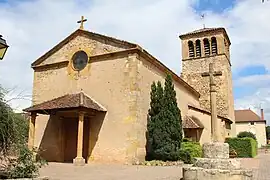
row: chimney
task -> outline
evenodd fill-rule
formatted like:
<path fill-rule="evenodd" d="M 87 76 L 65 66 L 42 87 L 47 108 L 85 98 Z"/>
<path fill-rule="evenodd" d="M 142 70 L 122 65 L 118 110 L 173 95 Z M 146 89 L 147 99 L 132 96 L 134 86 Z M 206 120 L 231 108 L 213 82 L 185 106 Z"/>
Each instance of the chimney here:
<path fill-rule="evenodd" d="M 261 120 L 264 120 L 264 111 L 265 110 L 261 109 Z"/>

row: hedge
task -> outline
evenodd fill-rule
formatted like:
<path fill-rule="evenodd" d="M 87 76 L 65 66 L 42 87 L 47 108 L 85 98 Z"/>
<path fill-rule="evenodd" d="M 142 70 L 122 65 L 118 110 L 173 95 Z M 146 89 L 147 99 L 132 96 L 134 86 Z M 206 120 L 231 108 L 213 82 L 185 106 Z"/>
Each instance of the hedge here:
<path fill-rule="evenodd" d="M 234 149 L 236 151 L 237 155 L 237 157 L 255 157 L 257 154 L 257 141 L 252 138 L 228 138 L 224 141 L 229 144 L 230 148 L 230 150 Z"/>

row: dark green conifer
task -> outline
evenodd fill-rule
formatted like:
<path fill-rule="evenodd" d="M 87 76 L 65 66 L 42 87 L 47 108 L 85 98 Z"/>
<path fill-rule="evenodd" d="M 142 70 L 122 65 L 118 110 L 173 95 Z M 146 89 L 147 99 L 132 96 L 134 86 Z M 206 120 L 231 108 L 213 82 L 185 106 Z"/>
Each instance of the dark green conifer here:
<path fill-rule="evenodd" d="M 148 153 L 147 160 L 162 160 L 164 161 L 171 160 L 169 161 L 178 160 L 178 153 L 181 147 L 182 137 L 182 123 L 180 110 L 177 105 L 176 92 L 175 93 L 172 76 L 168 74 L 165 80 L 165 84 L 164 91 L 159 81 L 157 84 L 153 83 L 151 89 L 151 98 L 150 107 L 148 115 L 148 132 L 147 137 L 148 141 L 147 146 L 148 147 L 147 151 Z"/>

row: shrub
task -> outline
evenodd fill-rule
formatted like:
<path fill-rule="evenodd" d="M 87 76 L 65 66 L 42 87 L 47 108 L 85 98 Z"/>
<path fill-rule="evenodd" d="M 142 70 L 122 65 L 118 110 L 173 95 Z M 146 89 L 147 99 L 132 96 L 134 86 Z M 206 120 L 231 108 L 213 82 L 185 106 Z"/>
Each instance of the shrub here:
<path fill-rule="evenodd" d="M 237 157 L 255 157 L 257 154 L 257 141 L 252 138 L 228 138 L 224 141 L 229 144 L 230 148 L 230 150 L 235 150 L 237 154 Z"/>
<path fill-rule="evenodd" d="M 269 140 L 270 138 L 270 126 L 267 126 L 266 128 L 266 132 L 267 140 Z"/>
<path fill-rule="evenodd" d="M 236 136 L 239 138 L 247 138 L 245 137 L 254 138 L 252 139 L 256 140 L 256 135 L 251 132 L 245 131 L 241 132 L 238 132 L 240 133 Z"/>
<path fill-rule="evenodd" d="M 189 138 L 183 138 L 183 141 L 181 142 L 191 142 L 193 141 Z"/>
<path fill-rule="evenodd" d="M 33 158 L 37 156 L 37 152 L 36 150 L 30 151 L 26 145 L 23 145 L 19 150 L 19 154 L 17 160 L 9 167 L 8 174 L 9 178 L 31 178 L 35 177 L 39 175 L 39 168 L 46 164 L 46 163 L 47 162 L 40 158 Z"/>
<path fill-rule="evenodd" d="M 16 114 L 13 110 L 9 105 L 7 100 L 4 98 L 7 91 L 3 89 L 0 84 L 0 162 L 4 164 L 0 171 L 0 179 L 9 177 L 13 178 L 17 178 L 32 177 L 38 175 L 38 168 L 43 164 L 40 160 L 34 161 L 33 160 L 35 153 L 31 151 L 27 148 L 28 130 L 28 121 L 20 114 Z"/>
<path fill-rule="evenodd" d="M 193 163 L 192 157 L 191 157 L 190 153 L 186 150 L 180 149 L 178 152 L 178 160 L 180 160 L 184 162 L 185 164 L 189 164 Z"/>
<path fill-rule="evenodd" d="M 188 152 L 190 155 L 193 162 L 194 158 L 198 157 L 202 157 L 202 148 L 200 144 L 196 142 L 182 142 L 181 146 L 181 150 Z"/>

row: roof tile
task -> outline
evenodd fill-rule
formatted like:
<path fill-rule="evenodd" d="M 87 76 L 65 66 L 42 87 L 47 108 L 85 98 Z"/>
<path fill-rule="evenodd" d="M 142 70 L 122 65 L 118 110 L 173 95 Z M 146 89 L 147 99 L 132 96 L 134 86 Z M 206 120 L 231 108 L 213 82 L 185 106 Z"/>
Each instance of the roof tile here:
<path fill-rule="evenodd" d="M 30 112 L 45 111 L 57 109 L 77 108 L 82 107 L 99 111 L 106 111 L 105 109 L 91 98 L 86 95 L 82 92 L 75 94 L 68 94 L 42 103 L 34 105 L 28 108 L 24 109 L 25 112 Z"/>
<path fill-rule="evenodd" d="M 262 120 L 256 113 L 249 109 L 244 109 L 246 110 L 235 110 L 235 121 L 238 122 L 253 122 L 251 121 L 255 122 L 262 121 L 262 122 L 266 120 Z"/>
<path fill-rule="evenodd" d="M 202 123 L 201 124 L 200 120 L 193 116 L 189 117 L 191 116 L 185 116 L 183 120 L 183 128 L 188 129 L 203 129 L 204 127 Z"/>

